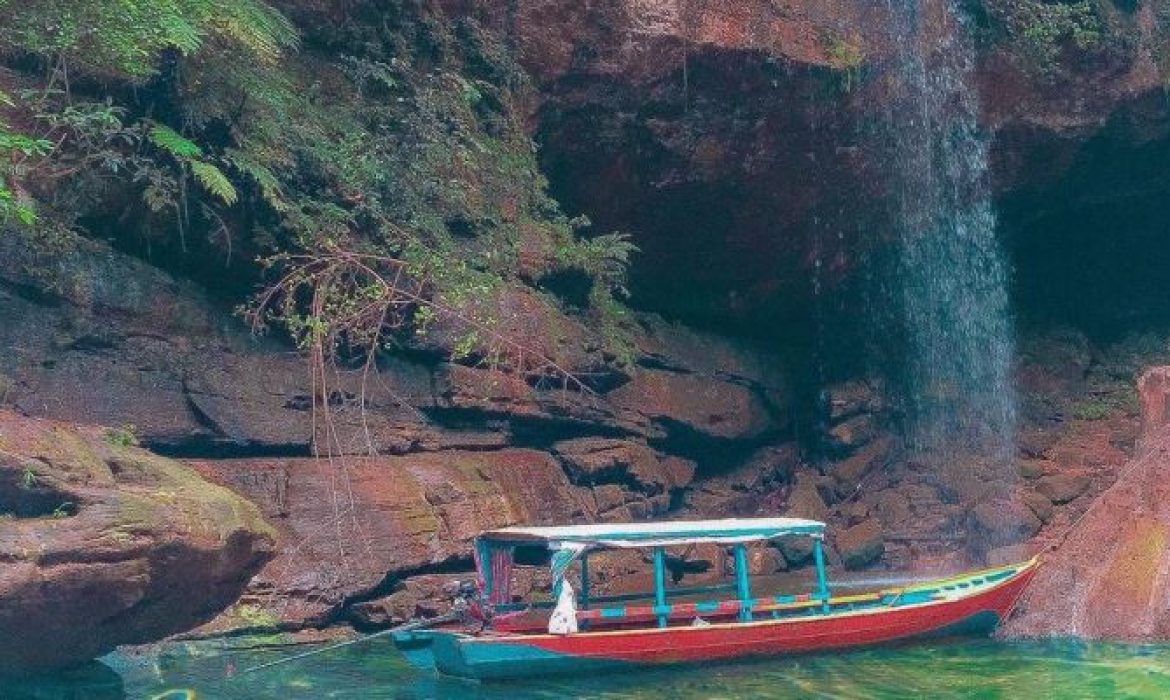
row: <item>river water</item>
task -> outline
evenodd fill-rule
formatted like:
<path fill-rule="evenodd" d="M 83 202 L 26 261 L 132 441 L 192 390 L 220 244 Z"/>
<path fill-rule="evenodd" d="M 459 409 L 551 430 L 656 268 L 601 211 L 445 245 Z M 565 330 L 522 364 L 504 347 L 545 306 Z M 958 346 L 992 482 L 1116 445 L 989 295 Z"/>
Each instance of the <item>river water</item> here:
<path fill-rule="evenodd" d="M 9 700 L 107 700 L 122 698 L 375 699 L 408 700 L 430 698 L 509 700 L 564 698 L 632 699 L 649 698 L 709 699 L 726 698 L 1023 698 L 1027 700 L 1093 698 L 1170 698 L 1170 646 L 1130 646 L 1069 641 L 1005 642 L 987 639 L 937 642 L 904 647 L 667 670 L 625 672 L 589 677 L 533 680 L 503 684 L 476 684 L 413 671 L 386 640 L 377 640 L 251 674 L 228 676 L 228 668 L 244 668 L 306 649 L 265 643 L 263 639 L 175 644 L 143 653 L 116 653 L 71 677 L 0 685 L 0 697 Z"/>

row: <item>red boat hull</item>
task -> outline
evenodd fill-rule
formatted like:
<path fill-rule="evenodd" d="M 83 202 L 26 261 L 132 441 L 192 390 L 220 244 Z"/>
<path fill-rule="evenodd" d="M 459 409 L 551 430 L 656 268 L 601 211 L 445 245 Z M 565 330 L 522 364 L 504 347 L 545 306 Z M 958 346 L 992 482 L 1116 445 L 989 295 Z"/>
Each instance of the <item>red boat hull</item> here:
<path fill-rule="evenodd" d="M 590 632 L 568 635 L 436 635 L 435 664 L 441 672 L 472 678 L 498 678 L 588 670 L 609 666 L 673 664 L 802 653 L 873 645 L 926 636 L 962 632 L 988 631 L 1008 616 L 1036 570 L 1034 561 L 983 591 L 967 584 L 937 590 L 944 591 L 972 588 L 971 592 L 948 593 L 941 599 L 917 603 L 809 614 L 791 618 L 695 626 Z"/>

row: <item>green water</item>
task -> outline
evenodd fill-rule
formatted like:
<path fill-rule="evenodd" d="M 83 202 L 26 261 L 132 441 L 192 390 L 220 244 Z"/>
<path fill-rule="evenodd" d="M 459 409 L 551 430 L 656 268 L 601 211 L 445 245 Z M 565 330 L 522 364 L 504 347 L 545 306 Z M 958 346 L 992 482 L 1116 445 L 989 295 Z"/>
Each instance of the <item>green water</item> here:
<path fill-rule="evenodd" d="M 480 685 L 413 671 L 382 639 L 342 650 L 248 675 L 227 677 L 229 664 L 242 668 L 305 649 L 289 647 L 248 649 L 208 642 L 175 645 L 147 654 L 117 654 L 68 676 L 17 683 L 0 681 L 0 698 L 7 700 L 102 700 L 118 698 L 262 698 L 415 699 L 432 698 L 506 700 L 561 698 L 670 698 L 693 699 L 738 698 L 1026 698 L 1170 698 L 1170 646 L 1137 647 L 1064 641 L 1013 643 L 983 640 L 926 644 L 907 647 L 672 670 L 612 673 L 585 678 L 566 678 Z"/>

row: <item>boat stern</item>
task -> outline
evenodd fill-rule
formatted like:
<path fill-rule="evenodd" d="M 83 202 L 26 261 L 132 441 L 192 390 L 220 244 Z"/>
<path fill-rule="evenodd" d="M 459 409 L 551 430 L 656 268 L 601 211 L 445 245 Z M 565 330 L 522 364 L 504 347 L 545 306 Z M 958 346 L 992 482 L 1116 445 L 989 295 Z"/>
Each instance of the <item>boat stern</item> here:
<path fill-rule="evenodd" d="M 392 633 L 391 636 L 396 648 L 401 652 L 411 666 L 424 671 L 434 671 L 436 667 L 434 652 L 433 648 L 435 635 L 446 633 L 429 630 L 411 630 Z"/>

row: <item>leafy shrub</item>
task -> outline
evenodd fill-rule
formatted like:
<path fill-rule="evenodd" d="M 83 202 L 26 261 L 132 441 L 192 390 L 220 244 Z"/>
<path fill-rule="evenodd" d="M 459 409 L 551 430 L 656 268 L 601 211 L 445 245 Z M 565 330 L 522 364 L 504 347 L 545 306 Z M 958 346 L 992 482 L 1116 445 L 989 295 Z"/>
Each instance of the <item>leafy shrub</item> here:
<path fill-rule="evenodd" d="M 1098 0 L 986 0 L 986 13 L 1001 30 L 1002 38 L 1011 52 L 1030 69 L 1041 74 L 1054 75 L 1060 71 L 1062 52 L 1069 47 L 1084 52 L 1093 52 L 1104 48 L 1110 34 L 1110 27 L 1102 13 Z"/>
<path fill-rule="evenodd" d="M 499 348 L 498 321 L 480 300 L 540 276 L 523 272 L 525 247 L 532 238 L 541 242 L 544 269 L 578 269 L 591 279 L 588 310 L 609 338 L 620 339 L 625 272 L 633 247 L 623 235 L 585 236 L 549 196 L 519 110 L 529 85 L 502 42 L 468 19 L 453 21 L 428 2 L 356 0 L 341 18 L 307 8 L 305 51 L 291 21 L 260 0 L 122 0 L 110 4 L 81 0 L 0 0 L 0 53 L 33 87 L 12 101 L 26 143 L 37 144 L 20 173 L 6 171 L 0 183 L 0 205 L 30 191 L 60 226 L 107 226 L 120 245 L 181 256 L 189 253 L 261 261 L 252 274 L 268 276 L 269 288 L 248 306 L 259 326 L 277 326 L 305 347 L 331 356 L 339 344 L 369 352 L 426 333 L 437 316 L 459 316 L 466 331 L 451 347 L 454 357 L 484 357 L 484 343 Z"/>

